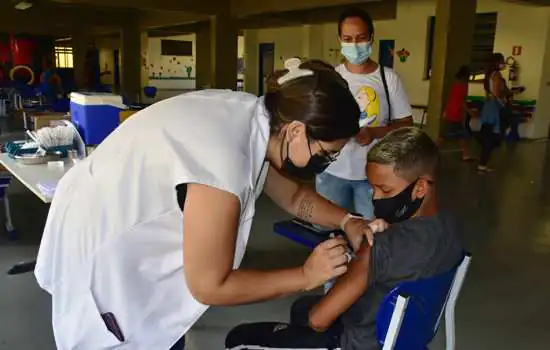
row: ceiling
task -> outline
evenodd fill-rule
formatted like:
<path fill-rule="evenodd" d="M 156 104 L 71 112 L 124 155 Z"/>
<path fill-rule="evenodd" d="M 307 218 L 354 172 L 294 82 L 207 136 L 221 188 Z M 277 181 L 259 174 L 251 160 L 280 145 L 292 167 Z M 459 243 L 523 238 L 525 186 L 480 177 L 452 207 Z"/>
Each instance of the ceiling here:
<path fill-rule="evenodd" d="M 154 35 L 195 31 L 207 22 L 212 15 L 229 14 L 237 18 L 241 29 L 266 27 L 285 26 L 332 21 L 343 6 L 355 5 L 365 7 L 375 19 L 388 19 L 395 18 L 397 0 L 37 0 L 25 0 L 32 3 L 32 7 L 23 11 L 15 10 L 14 5 L 22 0 L 0 0 L 0 32 L 28 32 L 36 34 L 50 34 L 63 36 L 78 31 L 84 31 L 93 35 L 116 32 L 126 25 L 139 25 L 142 29 L 150 31 Z M 550 6 L 550 0 L 506 0 L 537 5 Z"/>
<path fill-rule="evenodd" d="M 13 7 L 22 0 L 2 0 L 0 4 L 0 31 L 17 32 L 27 32 L 37 34 L 50 33 L 56 35 L 65 35 L 75 31 L 84 31 L 93 34 L 120 30 L 122 26 L 138 24 L 142 29 L 151 29 L 168 26 L 180 26 L 209 20 L 211 15 L 228 14 L 242 19 L 250 18 L 249 22 L 261 24 L 262 18 L 267 12 L 285 13 L 294 17 L 290 21 L 294 23 L 299 22 L 294 13 L 300 13 L 309 16 L 308 9 L 323 7 L 370 3 L 395 3 L 396 0 L 211 0 L 207 1 L 201 0 L 24 0 L 33 6 L 25 10 L 17 10 Z M 271 22 L 281 22 L 281 16 L 271 16 Z"/>

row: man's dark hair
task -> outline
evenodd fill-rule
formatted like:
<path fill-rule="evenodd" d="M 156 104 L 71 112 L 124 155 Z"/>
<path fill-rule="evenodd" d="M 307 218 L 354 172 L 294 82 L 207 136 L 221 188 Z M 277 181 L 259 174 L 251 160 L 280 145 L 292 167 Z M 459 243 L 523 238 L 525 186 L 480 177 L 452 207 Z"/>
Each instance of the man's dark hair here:
<path fill-rule="evenodd" d="M 288 70 L 275 71 L 267 80 L 267 92 L 265 96 L 265 107 L 270 117 L 271 133 L 274 134 L 280 131 L 285 125 L 294 121 L 305 123 L 308 135 L 312 139 L 327 142 L 354 137 L 359 131 L 359 122 L 360 112 L 359 107 L 346 82 L 338 72 L 331 65 L 319 60 L 312 60 L 301 63 L 300 68 L 310 70 L 315 74 L 295 78 L 280 85 L 278 79 L 286 74 Z"/>
<path fill-rule="evenodd" d="M 338 35 L 341 36 L 341 28 L 344 21 L 349 18 L 360 18 L 367 26 L 371 38 L 374 34 L 374 26 L 373 21 L 369 13 L 364 10 L 360 8 L 348 8 L 342 12 L 339 18 L 338 23 Z"/>
<path fill-rule="evenodd" d="M 417 127 L 405 127 L 395 130 L 389 133 L 368 152 L 367 163 L 373 163 L 385 165 L 392 165 L 396 175 L 411 182 L 422 176 L 428 175 L 434 180 L 439 161 L 439 153 L 438 148 L 432 139 L 427 134 Z"/>

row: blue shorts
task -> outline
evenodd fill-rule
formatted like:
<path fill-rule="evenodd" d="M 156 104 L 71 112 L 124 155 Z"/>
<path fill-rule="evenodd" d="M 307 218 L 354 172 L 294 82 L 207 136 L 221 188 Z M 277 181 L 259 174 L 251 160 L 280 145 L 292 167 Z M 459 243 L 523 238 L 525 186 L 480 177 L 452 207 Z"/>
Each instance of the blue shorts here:
<path fill-rule="evenodd" d="M 367 180 L 349 180 L 340 178 L 332 175 L 325 172 L 317 176 L 316 181 L 316 189 L 319 194 L 330 201 L 352 213 L 361 214 L 364 218 L 373 219 L 374 213 L 372 201 L 373 191 L 371 186 Z"/>

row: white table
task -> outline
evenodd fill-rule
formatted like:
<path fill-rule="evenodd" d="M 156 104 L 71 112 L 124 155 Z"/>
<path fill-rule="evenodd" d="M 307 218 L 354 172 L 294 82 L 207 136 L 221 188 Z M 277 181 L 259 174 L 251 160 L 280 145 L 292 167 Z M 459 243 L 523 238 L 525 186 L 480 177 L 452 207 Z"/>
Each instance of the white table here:
<path fill-rule="evenodd" d="M 16 178 L 26 187 L 45 203 L 51 203 L 52 198 L 45 195 L 39 190 L 38 185 L 39 182 L 47 182 L 54 183 L 59 181 L 68 170 L 72 167 L 72 163 L 66 160 L 64 168 L 50 167 L 46 164 L 40 165 L 24 165 L 19 163 L 13 159 L 6 153 L 2 153 L 0 156 L 0 164 L 2 165 Z"/>

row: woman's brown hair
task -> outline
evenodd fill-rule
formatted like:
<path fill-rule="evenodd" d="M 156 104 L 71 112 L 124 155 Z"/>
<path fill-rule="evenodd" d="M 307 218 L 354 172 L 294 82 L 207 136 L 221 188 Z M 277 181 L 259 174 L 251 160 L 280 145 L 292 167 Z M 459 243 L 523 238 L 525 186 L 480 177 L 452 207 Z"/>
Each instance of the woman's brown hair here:
<path fill-rule="evenodd" d="M 279 133 L 283 126 L 293 121 L 299 121 L 305 124 L 310 138 L 321 141 L 331 141 L 354 137 L 359 131 L 359 122 L 360 112 L 357 102 L 349 90 L 348 84 L 332 66 L 320 60 L 311 60 L 300 63 L 299 69 L 311 70 L 314 74 L 298 77 L 280 84 L 279 79 L 289 72 L 285 69 L 277 71 L 271 74 L 266 83 L 267 87 L 267 92 L 265 96 L 265 105 L 270 117 L 271 133 Z"/>

